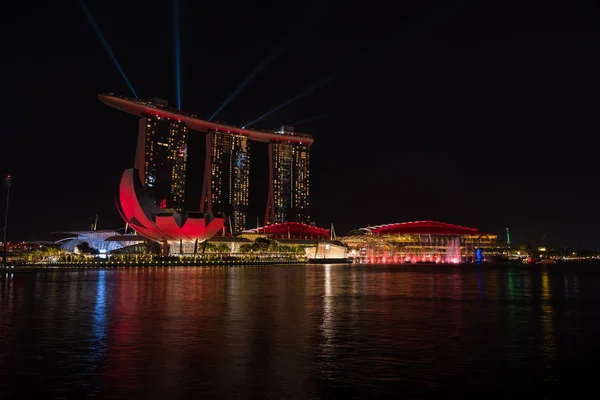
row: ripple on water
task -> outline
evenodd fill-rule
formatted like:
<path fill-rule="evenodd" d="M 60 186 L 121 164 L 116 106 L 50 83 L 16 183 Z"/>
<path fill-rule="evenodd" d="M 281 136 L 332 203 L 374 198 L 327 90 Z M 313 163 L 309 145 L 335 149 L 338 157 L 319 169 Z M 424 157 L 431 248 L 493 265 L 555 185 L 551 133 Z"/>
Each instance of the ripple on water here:
<path fill-rule="evenodd" d="M 600 350 L 594 345 L 600 332 L 600 270 L 571 264 L 548 267 L 465 266 L 460 268 L 354 265 L 350 266 L 262 267 L 109 270 L 60 273 L 17 274 L 0 282 L 0 394 L 4 398 L 82 398 L 92 396 L 104 398 L 371 398 L 375 397 L 458 398 L 476 394 L 488 397 L 558 397 L 586 384 L 586 362 L 600 356 Z"/>

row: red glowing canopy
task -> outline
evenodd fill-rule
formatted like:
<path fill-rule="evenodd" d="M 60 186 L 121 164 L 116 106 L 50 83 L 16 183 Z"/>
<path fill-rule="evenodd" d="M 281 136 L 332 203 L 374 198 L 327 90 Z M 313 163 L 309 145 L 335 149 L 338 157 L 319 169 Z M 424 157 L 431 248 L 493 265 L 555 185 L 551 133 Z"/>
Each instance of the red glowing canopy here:
<path fill-rule="evenodd" d="M 366 229 L 375 234 L 391 235 L 396 234 L 424 234 L 447 235 L 479 234 L 479 229 L 450 224 L 441 222 L 425 220 L 426 221 L 420 221 L 396 223 L 381 225 L 367 227 Z"/>
<path fill-rule="evenodd" d="M 245 231 L 245 233 L 250 233 L 267 234 L 273 237 L 278 238 L 307 239 L 330 239 L 330 234 L 328 229 L 321 228 L 311 225 L 304 224 L 296 222 L 287 222 L 283 223 L 273 224 Z"/>

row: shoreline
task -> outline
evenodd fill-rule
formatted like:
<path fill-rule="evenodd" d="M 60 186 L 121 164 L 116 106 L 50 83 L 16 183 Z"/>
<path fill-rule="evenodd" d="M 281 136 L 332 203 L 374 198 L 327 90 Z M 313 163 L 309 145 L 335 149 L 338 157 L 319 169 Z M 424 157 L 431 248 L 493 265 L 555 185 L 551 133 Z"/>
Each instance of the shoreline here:
<path fill-rule="evenodd" d="M 102 269 L 152 268 L 171 268 L 194 267 L 232 267 L 255 266 L 284 265 L 326 265 L 324 264 L 312 263 L 307 260 L 282 260 L 248 261 L 229 260 L 225 261 L 184 262 L 178 261 L 134 262 L 73 262 L 38 264 L 28 264 L 10 265 L 6 267 L 0 267 L 0 275 L 11 273 L 58 272 L 69 272 L 85 270 Z M 372 264 L 356 263 L 331 263 L 331 265 L 372 265 L 376 266 L 387 265 L 410 266 L 445 266 L 450 268 L 471 265 L 508 266 L 513 267 L 526 268 L 534 266 L 542 266 L 561 265 L 565 263 L 581 263 L 592 262 L 595 260 L 565 260 L 557 263 L 547 264 L 525 264 L 513 262 L 481 263 L 438 264 L 434 263 L 395 263 Z"/>
<path fill-rule="evenodd" d="M 75 262 L 59 263 L 37 264 L 24 264 L 2 267 L 0 267 L 0 273 L 44 272 L 63 272 L 76 271 L 84 269 L 109 269 L 132 268 L 155 268 L 198 267 L 224 267 L 247 266 L 278 265 L 300 265 L 308 263 L 303 260 L 294 261 L 286 260 L 269 260 L 267 261 L 218 261 L 192 262 L 185 262 L 167 261 L 128 263 L 129 262 Z"/>

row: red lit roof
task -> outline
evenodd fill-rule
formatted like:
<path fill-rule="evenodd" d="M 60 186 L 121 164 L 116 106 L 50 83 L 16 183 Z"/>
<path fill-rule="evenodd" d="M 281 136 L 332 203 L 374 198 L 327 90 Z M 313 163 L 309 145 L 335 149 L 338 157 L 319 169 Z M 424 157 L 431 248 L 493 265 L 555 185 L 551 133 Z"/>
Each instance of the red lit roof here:
<path fill-rule="evenodd" d="M 476 234 L 480 233 L 478 229 L 434 221 L 420 221 L 396 223 L 381 225 L 367 227 L 366 229 L 375 234 L 425 234 L 448 235 Z"/>
<path fill-rule="evenodd" d="M 156 115 L 161 117 L 185 122 L 190 129 L 198 131 L 205 132 L 214 130 L 244 135 L 252 140 L 262 142 L 283 141 L 302 144 L 312 145 L 314 139 L 297 135 L 286 135 L 270 132 L 266 132 L 242 128 L 203 120 L 195 117 L 188 113 L 177 110 L 157 104 L 140 100 L 111 95 L 99 95 L 99 99 L 104 103 L 114 108 L 137 116 L 152 115 Z"/>
<path fill-rule="evenodd" d="M 285 222 L 287 223 L 282 223 L 267 225 L 263 227 L 256 228 L 244 231 L 244 233 L 253 233 L 266 234 L 278 237 L 288 237 L 288 235 L 292 238 L 329 238 L 329 230 L 311 225 L 304 224 L 296 222 Z"/>

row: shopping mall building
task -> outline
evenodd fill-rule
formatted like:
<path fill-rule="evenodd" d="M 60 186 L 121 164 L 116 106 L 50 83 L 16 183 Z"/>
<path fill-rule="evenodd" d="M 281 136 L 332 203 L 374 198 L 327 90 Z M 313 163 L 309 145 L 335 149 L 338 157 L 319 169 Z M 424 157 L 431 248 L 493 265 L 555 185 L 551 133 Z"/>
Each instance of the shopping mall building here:
<path fill-rule="evenodd" d="M 507 247 L 498 241 L 497 235 L 480 232 L 478 229 L 433 221 L 415 221 L 372 226 L 352 231 L 346 236 L 337 238 L 349 247 L 349 256 L 359 263 L 413 263 L 422 262 L 453 263 L 487 261 L 503 257 L 506 252 Z"/>

